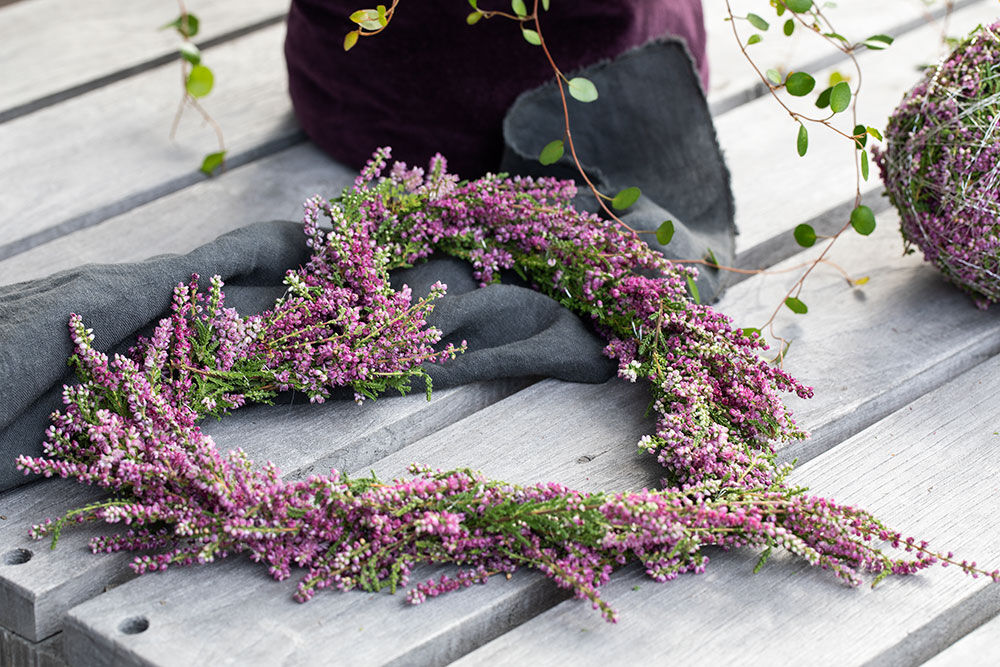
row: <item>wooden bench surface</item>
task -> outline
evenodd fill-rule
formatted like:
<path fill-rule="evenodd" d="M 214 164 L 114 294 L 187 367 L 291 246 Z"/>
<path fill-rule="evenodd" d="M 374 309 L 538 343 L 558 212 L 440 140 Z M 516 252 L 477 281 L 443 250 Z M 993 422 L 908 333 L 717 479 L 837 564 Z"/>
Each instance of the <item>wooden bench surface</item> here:
<path fill-rule="evenodd" d="M 56 551 L 26 538 L 29 525 L 100 496 L 94 489 L 59 480 L 47 480 L 0 495 L 0 665 L 203 664 L 548 664 L 571 660 L 583 664 L 658 663 L 957 664 L 1000 661 L 1000 588 L 946 568 L 886 582 L 876 589 L 849 589 L 792 558 L 777 556 L 756 576 L 751 550 L 713 551 L 707 573 L 657 585 L 633 567 L 616 573 L 603 595 L 622 615 L 613 626 L 536 574 L 523 572 L 410 608 L 399 594 L 323 593 L 304 606 L 291 601 L 294 581 L 278 582 L 244 558 L 135 578 L 127 567 L 128 554 L 94 556 L 85 545 L 99 527 L 66 530 Z M 209 180 L 194 169 L 215 138 L 194 115 L 187 115 L 174 143 L 166 137 L 179 95 L 173 37 L 154 29 L 173 18 L 171 2 L 23 0 L 0 8 L 0 285 L 27 280 L 87 262 L 125 262 L 167 252 L 186 252 L 238 226 L 266 218 L 299 219 L 300 203 L 313 194 L 336 195 L 354 176 L 307 143 L 291 115 L 281 51 L 286 0 L 189 3 L 202 20 L 206 61 L 216 70 L 217 88 L 204 102 L 226 131 L 229 169 Z M 871 277 L 865 286 L 850 288 L 838 272 L 821 266 L 807 284 L 808 316 L 781 315 L 778 330 L 795 341 L 785 367 L 816 391 L 815 399 L 788 401 L 812 438 L 781 449 L 781 459 L 800 461 L 792 479 L 824 495 L 865 507 L 894 527 L 983 563 L 1000 564 L 1000 310 L 979 311 L 917 256 L 902 256 L 897 224 L 874 175 L 863 193 L 880 218 L 872 237 L 845 236 L 833 256 L 851 275 Z M 242 446 L 256 461 L 273 460 L 291 476 L 337 469 L 398 477 L 414 460 L 436 467 L 473 466 L 490 476 L 523 483 L 556 480 L 584 490 L 633 489 L 656 485 L 660 468 L 634 445 L 649 428 L 643 387 L 614 380 L 596 387 L 549 380 L 487 382 L 436 392 L 430 404 L 420 396 L 286 408 L 250 407 L 207 427 L 221 447 Z M 841 227 L 852 202 L 851 148 L 814 130 L 807 158 L 794 153 L 795 128 L 762 93 L 734 44 L 721 0 L 706 0 L 713 82 L 709 96 L 736 197 L 741 266 L 782 269 L 816 256 L 796 246 L 790 231 L 808 221 L 821 232 Z M 918 75 L 917 67 L 941 56 L 940 33 L 922 2 L 841 0 L 836 26 L 850 38 L 885 32 L 898 38 L 888 53 L 865 53 L 861 119 L 880 125 Z M 717 307 L 747 327 L 765 320 L 796 274 L 752 276 L 731 287 Z M 846 64 L 806 43 L 782 40 L 771 31 L 758 53 L 766 65 L 825 74 Z M 948 31 L 957 35 L 1000 14 L 996 0 L 961 0 Z M 433 575 L 434 568 L 421 568 L 414 581 Z"/>

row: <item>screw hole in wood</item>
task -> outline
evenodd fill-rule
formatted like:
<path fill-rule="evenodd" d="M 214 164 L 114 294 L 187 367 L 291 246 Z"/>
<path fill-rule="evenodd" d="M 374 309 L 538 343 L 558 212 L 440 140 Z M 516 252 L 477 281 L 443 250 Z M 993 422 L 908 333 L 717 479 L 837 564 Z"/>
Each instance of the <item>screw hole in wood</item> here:
<path fill-rule="evenodd" d="M 150 624 L 148 619 L 142 615 L 125 619 L 118 627 L 119 631 L 124 634 L 138 634 L 147 630 Z"/>
<path fill-rule="evenodd" d="M 31 560 L 33 553 L 31 550 L 23 548 L 19 548 L 6 552 L 2 558 L 5 565 L 17 565 L 26 563 Z"/>

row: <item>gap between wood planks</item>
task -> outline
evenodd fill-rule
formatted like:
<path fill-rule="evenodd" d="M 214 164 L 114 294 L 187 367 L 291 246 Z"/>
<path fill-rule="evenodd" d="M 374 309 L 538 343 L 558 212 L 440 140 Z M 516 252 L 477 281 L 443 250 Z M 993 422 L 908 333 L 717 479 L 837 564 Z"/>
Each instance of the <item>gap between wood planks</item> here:
<path fill-rule="evenodd" d="M 52 226 L 0 246 L 0 262 L 32 249 L 71 234 L 100 224 L 111 218 L 133 210 L 139 207 L 202 182 L 209 178 L 199 171 L 192 171 L 129 195 L 124 198 L 96 208 Z M 275 154 L 304 142 L 306 138 L 303 131 L 297 130 L 288 134 L 269 140 L 243 151 L 232 153 L 226 160 L 226 169 L 234 169 Z"/>

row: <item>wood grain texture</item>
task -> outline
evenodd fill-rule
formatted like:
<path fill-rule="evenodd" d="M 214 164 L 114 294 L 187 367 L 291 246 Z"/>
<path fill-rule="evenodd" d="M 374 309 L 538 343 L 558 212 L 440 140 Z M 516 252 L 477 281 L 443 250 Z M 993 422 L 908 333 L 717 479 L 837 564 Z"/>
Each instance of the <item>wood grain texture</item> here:
<path fill-rule="evenodd" d="M 427 434 L 439 430 L 523 388 L 525 379 L 478 383 L 436 392 L 429 404 L 422 395 L 387 397 L 357 407 L 352 401 L 332 401 L 322 405 L 248 406 L 221 421 L 202 424 L 223 449 L 242 447 L 257 461 L 272 460 L 291 476 L 328 471 L 330 467 L 363 471 L 374 461 Z M 101 491 L 62 480 L 47 480 L 0 495 L 0 506 L 6 519 L 0 523 L 0 541 L 4 546 L 0 558 L 0 625 L 36 642 L 59 631 L 65 610 L 131 577 L 126 554 L 94 556 L 86 546 L 91 537 L 106 531 L 102 526 L 66 529 L 56 550 L 50 550 L 47 542 L 32 542 L 26 535 L 31 525 L 101 498 Z M 5 564 L 4 557 L 18 550 L 29 550 L 31 559 L 21 564 Z"/>
<path fill-rule="evenodd" d="M 61 634 L 42 642 L 30 642 L 0 626 L 0 665 L 7 667 L 66 667 L 66 662 L 62 659 L 61 642 Z"/>
<path fill-rule="evenodd" d="M 972 588 L 952 570 L 886 586 L 886 591 L 842 591 L 826 577 L 779 558 L 759 577 L 747 577 L 753 553 L 718 554 L 707 574 L 660 587 L 634 571 L 620 573 L 606 596 L 628 617 L 646 617 L 641 632 L 602 649 L 610 629 L 582 605 L 568 601 L 543 578 L 524 573 L 409 610 L 398 595 L 325 594 L 303 607 L 289 600 L 294 584 L 272 582 L 260 567 L 240 560 L 135 579 L 93 599 L 93 593 L 127 575 L 121 564 L 84 551 L 85 532 L 46 559 L 35 544 L 36 571 L 22 580 L 0 565 L 0 596 L 19 589 L 49 611 L 39 614 L 20 601 L 21 621 L 39 636 L 51 631 L 66 608 L 89 598 L 68 615 L 71 655 L 82 664 L 134 664 L 153 659 L 163 664 L 274 662 L 316 663 L 332 654 L 356 664 L 444 662 L 462 655 L 550 608 L 555 609 L 470 656 L 470 662 L 561 660 L 563 646 L 585 661 L 619 662 L 629 649 L 674 662 L 673 645 L 687 644 L 676 656 L 702 658 L 686 652 L 709 629 L 745 616 L 759 620 L 757 627 L 735 626 L 731 640 L 761 651 L 764 637 L 788 637 L 804 623 L 805 646 L 834 661 L 868 659 L 829 648 L 878 635 L 863 655 L 890 663 L 930 656 L 998 610 L 988 587 Z M 339 417 L 310 411 L 245 411 L 211 427 L 220 444 L 241 444 L 257 459 L 272 458 L 297 475 L 332 466 L 393 476 L 414 460 L 438 466 L 474 465 L 492 475 L 526 482 L 553 478 L 584 489 L 636 488 L 655 484 L 659 470 L 633 446 L 648 426 L 641 417 L 645 402 L 642 386 L 589 387 L 546 381 L 480 411 L 515 388 L 491 394 L 455 395 L 454 407 L 419 414 L 353 416 L 365 436 L 338 433 Z M 818 386 L 818 398 L 796 407 L 803 422 L 817 433 L 816 443 L 788 448 L 783 455 L 811 457 L 998 351 L 996 313 L 979 313 L 915 257 L 896 259 L 895 219 L 886 216 L 875 240 L 850 239 L 837 252 L 853 275 L 872 274 L 865 290 L 849 290 L 836 275 L 810 283 L 810 316 L 780 323 L 796 335 L 788 368 Z M 15 234 L 22 224 L 3 209 L 10 193 L 57 200 L 33 215 L 44 224 L 117 204 L 192 172 L 212 136 L 189 137 L 175 161 L 160 148 L 176 100 L 169 94 L 156 108 L 144 98 L 177 87 L 153 71 L 4 125 L 39 135 L 64 127 L 67 149 L 42 166 L 24 156 L 39 145 L 25 141 L 16 157 L 38 175 L 69 179 L 48 190 L 29 180 L 0 191 L 0 218 Z M 337 192 L 323 186 L 328 173 L 339 189 L 351 176 L 307 146 L 297 146 L 106 219 L 103 223 L 0 263 L 0 280 L 9 283 L 87 261 L 127 261 L 162 252 L 184 252 L 243 222 L 272 217 L 296 217 L 304 196 Z M 997 479 L 983 444 L 958 443 L 952 430 L 928 455 L 907 439 L 930 430 L 925 413 L 879 434 L 880 440 L 836 448 L 799 470 L 800 479 L 845 500 L 876 508 L 912 532 L 948 539 L 947 546 L 998 560 L 995 547 L 969 532 L 976 521 L 987 534 L 996 534 L 996 516 L 961 515 L 962 499 L 991 497 L 980 474 L 959 476 L 956 461 L 942 467 L 927 456 L 951 453 Z M 765 99 L 720 117 L 720 135 L 735 176 L 745 249 L 841 200 L 835 185 L 812 187 L 834 171 L 827 162 L 802 161 L 793 154 L 791 131 Z M 230 145 L 233 122 L 250 144 L 292 135 L 291 123 L 268 120 L 287 112 L 282 74 L 260 72 L 251 88 L 218 104 L 244 120 L 224 121 Z M 865 89 L 886 91 L 864 116 L 884 117 L 907 84 L 897 73 L 875 82 L 883 68 L 933 47 L 929 28 L 877 60 Z M 765 317 L 782 294 L 780 279 L 756 277 L 733 290 L 721 307 L 745 326 Z M 271 29 L 208 52 L 221 80 L 237 84 L 245 75 L 218 70 L 227 50 L 257 70 L 280 41 Z M 801 199 L 763 191 L 760 156 L 775 156 L 775 144 L 788 150 L 788 164 L 777 158 L 768 178 L 805 192 Z M 86 124 L 91 141 L 111 141 L 109 162 L 91 161 L 78 126 Z M 967 418 L 953 398 L 953 421 L 974 426 L 995 415 L 995 408 L 974 403 L 977 414 Z M 141 118 L 123 120 L 106 115 L 134 96 Z M 147 632 L 124 635 L 121 623 L 139 616 L 151 622 Z M 980 2 L 961 15 L 971 17 L 995 11 L 995 3 Z M 774 661 L 802 659 L 803 654 L 784 644 Z M 971 391 L 974 402 L 996 393 L 995 383 Z M 23 524 L 49 515 L 29 503 Z M 939 507 L 912 517 L 927 494 Z M 942 468 L 933 494 L 919 485 Z M 16 172 L 11 159 L 0 158 L 0 177 Z M 503 643 L 512 638 L 535 642 L 513 651 Z M 61 108 L 68 111 L 33 124 L 26 122 Z M 677 616 L 683 603 L 696 608 L 692 618 Z M 54 503 L 72 499 L 72 491 L 53 493 Z M 892 18 L 887 7 L 868 5 L 870 11 Z M 815 135 L 812 152 L 827 155 Z M 89 202 L 72 212 L 78 196 Z M 947 394 L 926 398 L 947 404 Z M 914 631 L 904 639 L 896 625 Z M 223 100 L 221 87 L 208 102 Z"/>
<path fill-rule="evenodd" d="M 101 593 L 107 584 L 117 579 L 124 571 L 128 558 L 116 554 L 106 558 L 97 558 L 88 550 L 87 541 L 101 531 L 90 525 L 65 532 L 56 551 L 51 550 L 48 541 L 31 541 L 28 536 L 29 527 L 50 518 L 56 518 L 75 508 L 98 500 L 106 495 L 100 491 L 62 480 L 45 480 L 38 483 L 10 491 L 0 496 L 0 504 L 7 519 L 0 524 L 0 541 L 3 545 L 0 555 L 0 626 L 34 642 L 40 641 L 59 632 L 61 615 L 71 606 Z"/>
<path fill-rule="evenodd" d="M 0 54 L 4 75 L 0 77 L 0 118 L 8 110 L 112 75 L 123 70 L 132 71 L 152 60 L 176 54 L 179 38 L 174 31 L 158 30 L 160 26 L 177 18 L 177 4 L 160 0 L 130 0 L 124 3 L 111 0 L 33 0 L 3 8 L 0 12 Z M 189 8 L 200 20 L 200 32 L 194 40 L 201 43 L 268 18 L 284 15 L 288 8 L 288 0 L 243 0 L 237 12 L 226 0 L 200 0 Z"/>
<path fill-rule="evenodd" d="M 809 125 L 809 151 L 805 157 L 799 157 L 796 151 L 797 126 L 769 97 L 756 100 L 715 118 L 716 128 L 732 177 L 732 187 L 736 203 L 736 222 L 741 234 L 737 238 L 737 252 L 743 252 L 777 233 L 789 233 L 796 225 L 854 197 L 856 184 L 853 146 L 841 136 L 813 124 Z M 858 113 L 859 122 L 882 127 L 907 90 L 921 78 L 916 66 L 937 60 L 940 28 L 930 25 L 903 35 L 887 51 L 862 53 L 858 58 L 865 74 Z M 950 30 L 951 34 L 963 34 L 977 25 L 997 18 L 996 2 L 980 2 L 953 14 Z M 872 165 L 870 182 L 861 184 L 864 193 L 881 191 L 877 168 Z M 818 81 L 825 81 L 832 69 L 813 72 Z M 841 130 L 850 132 L 852 125 L 846 118 L 837 122 Z M 802 110 L 807 113 L 815 112 L 812 102 L 807 100 Z"/>
<path fill-rule="evenodd" d="M 5 147 L 0 161 L 0 218 L 3 222 L 5 254 L 18 251 L 17 242 L 58 224 L 89 225 L 203 178 L 197 171 L 203 155 L 218 148 L 214 134 L 195 113 L 185 113 L 175 143 L 167 138 L 179 96 L 179 70 L 172 66 L 164 66 L 1 125 L 0 144 Z M 225 130 L 227 147 L 234 155 L 264 144 L 293 140 L 300 135 L 287 99 L 285 70 L 281 54 L 284 25 L 274 26 L 207 51 L 203 56 L 216 72 L 216 88 L 203 103 Z"/>
<path fill-rule="evenodd" d="M 751 575 L 755 554 L 746 549 L 729 552 L 715 551 L 705 575 L 686 575 L 666 585 L 653 584 L 635 567 L 616 575 L 603 596 L 622 613 L 618 626 L 609 625 L 576 601 L 565 602 L 459 661 L 461 665 L 532 662 L 549 665 L 570 655 L 580 664 L 801 664 L 917 664 L 1000 611 L 999 587 L 949 569 L 934 569 L 916 577 L 889 580 L 876 589 L 849 589 L 836 584 L 829 573 L 814 570 L 790 557 L 773 558 L 759 575 Z M 936 546 L 985 563 L 1000 562 L 1000 546 L 994 538 L 1000 528 L 1000 457 L 997 453 L 1000 407 L 994 397 L 1000 389 L 1000 359 L 992 359 L 795 471 L 792 482 L 809 485 L 814 492 L 867 508 L 905 533 L 928 539 Z"/>
<path fill-rule="evenodd" d="M 300 220 L 303 201 L 316 194 L 332 198 L 353 182 L 356 173 L 338 164 L 310 144 L 300 144 L 294 147 L 203 181 L 112 218 L 99 225 L 63 237 L 0 262 L 0 285 L 43 277 L 57 271 L 88 263 L 111 263 L 141 261 L 153 255 L 167 253 L 186 253 L 224 233 L 259 220 L 278 219 Z"/>

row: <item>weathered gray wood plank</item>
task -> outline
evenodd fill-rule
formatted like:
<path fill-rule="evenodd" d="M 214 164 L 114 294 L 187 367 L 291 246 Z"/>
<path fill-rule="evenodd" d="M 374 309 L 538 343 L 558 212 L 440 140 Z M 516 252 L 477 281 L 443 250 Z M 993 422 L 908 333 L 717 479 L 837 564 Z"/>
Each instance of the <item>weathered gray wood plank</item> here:
<path fill-rule="evenodd" d="M 1000 660 L 1000 616 L 984 624 L 949 647 L 924 664 L 927 667 L 946 667 L 951 666 L 960 667 L 979 664 L 997 664 Z"/>
<path fill-rule="evenodd" d="M 0 537 L 3 543 L 0 564 L 0 626 L 34 642 L 43 640 L 59 630 L 61 616 L 69 606 L 98 594 L 123 571 L 127 559 L 114 555 L 99 564 L 86 547 L 87 541 L 98 533 L 90 526 L 65 534 L 57 551 L 50 551 L 48 542 L 36 542 L 29 539 L 28 530 L 32 525 L 100 499 L 105 493 L 62 480 L 47 480 L 40 483 L 13 490 L 0 496 L 0 504 L 7 519 L 0 524 Z"/>
<path fill-rule="evenodd" d="M 901 257 L 890 251 L 896 239 L 889 224 L 873 239 L 849 238 L 845 253 L 877 266 L 862 299 L 838 282 L 816 284 L 825 305 L 797 322 L 796 372 L 815 378 L 819 384 L 810 414 L 823 423 L 825 413 L 837 414 L 845 380 L 858 403 L 851 408 L 872 422 L 907 400 L 910 385 L 941 363 L 952 378 L 959 358 L 966 366 L 974 364 L 984 340 L 995 340 L 1000 324 L 995 314 L 979 312 L 914 257 Z M 495 477 L 524 482 L 554 479 L 587 490 L 640 488 L 657 484 L 660 472 L 652 458 L 638 452 L 634 445 L 643 430 L 644 391 L 641 386 L 615 382 L 606 387 L 567 384 L 544 381 L 373 464 L 372 468 L 385 478 L 405 473 L 406 464 L 414 461 L 441 468 L 472 465 Z M 536 577 L 518 576 L 512 591 L 476 587 L 452 599 L 435 600 L 422 615 L 400 610 L 393 624 L 414 631 L 387 648 L 377 635 L 359 634 L 356 659 L 375 663 L 412 655 L 439 661 L 457 657 L 479 633 L 485 611 L 477 611 L 466 628 L 460 614 L 469 609 L 491 609 L 490 627 L 510 627 L 507 611 L 516 608 L 518 621 L 527 613 L 521 595 L 533 599 L 536 613 L 553 601 L 541 593 L 547 584 Z M 167 573 L 160 584 L 148 578 L 131 582 L 72 611 L 73 634 L 66 646 L 101 646 L 119 656 L 170 663 L 174 656 L 160 651 L 170 640 L 126 637 L 116 631 L 124 613 L 153 613 L 144 601 L 184 587 L 184 573 Z M 192 636 L 201 628 L 216 628 L 207 620 L 223 598 L 241 586 L 221 573 L 212 579 L 219 591 L 214 596 L 186 594 L 180 609 L 159 621 L 174 635 Z M 746 318 L 779 298 L 766 290 L 760 275 L 737 287 L 727 298 L 730 312 Z M 275 626 L 255 625 L 258 632 L 281 636 L 284 628 L 310 624 L 333 608 L 326 601 L 321 608 L 309 606 L 267 617 Z M 926 358 L 908 368 L 892 366 L 892 350 L 919 349 Z M 871 367 L 842 375 L 840 368 L 867 345 L 873 350 L 861 359 Z M 356 602 L 362 595 L 334 596 L 359 619 L 370 612 Z M 805 341 L 841 351 L 832 356 L 800 350 Z M 240 655 L 239 641 L 219 638 L 229 654 Z M 310 647 L 295 647 L 294 659 L 308 662 Z M 340 646 L 342 627 L 322 636 Z M 826 578 L 820 578 L 822 591 L 838 589 Z M 882 316 L 900 325 L 880 330 Z M 750 559 L 745 553 L 733 561 L 744 567 Z M 989 395 L 989 388 L 976 392 L 982 401 Z M 886 373 L 899 375 L 887 383 Z M 862 418 L 845 423 L 857 426 Z M 588 613 L 576 605 L 575 613 Z"/>
<path fill-rule="evenodd" d="M 0 220 L 4 220 L 5 234 L 0 257 L 10 256 L 47 239 L 44 231 L 60 225 L 63 231 L 85 227 L 203 179 L 197 169 L 204 154 L 217 148 L 215 135 L 196 115 L 186 113 L 174 143 L 167 138 L 179 95 L 178 70 L 173 66 L 164 66 L 0 125 L 0 145 L 5 146 L 0 162 Z M 204 57 L 210 58 L 216 75 L 216 88 L 204 104 L 223 127 L 233 162 L 241 161 L 241 154 L 275 150 L 301 137 L 291 114 L 286 89 L 286 75 L 281 53 L 284 25 L 273 26 L 209 50 Z"/>
<path fill-rule="evenodd" d="M 667 585 L 652 584 L 636 567 L 616 575 L 603 596 L 621 611 L 620 624 L 611 627 L 574 600 L 566 602 L 467 656 L 459 665 L 530 662 L 545 665 L 571 653 L 581 664 L 664 664 L 801 664 L 917 664 L 1000 610 L 1000 586 L 939 568 L 913 578 L 888 580 L 877 589 L 848 589 L 835 584 L 830 576 L 784 556 L 772 560 L 759 575 L 751 575 L 755 554 L 742 550 L 715 553 L 705 575 L 683 576 Z M 792 482 L 810 485 L 815 492 L 868 508 L 903 532 L 932 540 L 934 545 L 986 563 L 1000 562 L 1000 496 L 996 485 L 1000 472 L 996 430 L 1000 412 L 995 396 L 1000 390 L 1000 359 L 995 358 L 896 413 L 796 471 Z"/>
<path fill-rule="evenodd" d="M 333 401 L 322 405 L 250 406 L 219 422 L 205 423 L 205 429 L 224 446 L 243 446 L 252 456 L 277 462 L 287 474 L 307 474 L 318 464 L 353 470 L 364 470 L 376 460 L 505 397 L 525 386 L 525 379 L 474 384 L 436 392 L 430 404 L 420 395 L 388 397 L 358 407 L 351 401 Z M 100 491 L 61 480 L 47 480 L 0 495 L 0 507 L 6 519 L 0 522 L 0 542 L 4 545 L 0 554 L 0 625 L 34 642 L 59 632 L 63 613 L 72 606 L 101 593 L 107 587 L 131 577 L 127 556 L 100 557 L 90 553 L 85 543 L 102 528 L 68 529 L 56 550 L 49 550 L 47 542 L 31 542 L 26 534 L 31 525 L 100 498 Z"/>
<path fill-rule="evenodd" d="M 33 109 L 62 95 L 78 93 L 122 74 L 128 74 L 177 53 L 178 38 L 175 32 L 157 30 L 161 26 L 177 17 L 177 4 L 160 0 L 134 0 L 124 3 L 107 0 L 33 0 L 2 8 L 0 12 L 0 57 L 4 74 L 0 79 L 0 121 Z M 266 20 L 282 16 L 288 9 L 288 0 L 244 0 L 234 12 L 233 5 L 223 0 L 200 0 L 189 8 L 201 21 L 201 30 L 195 39 L 197 43 L 214 42 L 229 33 Z"/>
<path fill-rule="evenodd" d="M 156 253 L 186 253 L 224 233 L 259 220 L 276 219 L 300 220 L 303 201 L 314 195 L 334 196 L 352 182 L 356 174 L 321 153 L 311 144 L 304 143 L 165 196 L 85 230 L 65 236 L 0 262 L 0 285 L 43 277 L 54 272 L 86 263 L 141 261 Z"/>
<path fill-rule="evenodd" d="M 52 638 L 41 642 L 30 642 L 0 626 L 0 665 L 7 667 L 66 667 L 66 662 L 62 659 L 61 642 L 61 635 Z"/>
<path fill-rule="evenodd" d="M 822 213 L 853 196 L 855 191 L 854 147 L 842 137 L 817 126 L 809 126 L 809 150 L 806 156 L 798 157 L 795 140 L 798 127 L 769 97 L 759 99 L 716 117 L 716 128 L 732 177 L 732 188 L 737 206 L 736 219 L 740 234 L 737 238 L 737 251 L 741 252 L 779 233 L 789 232 L 797 224 Z M 859 57 L 865 75 L 859 110 L 859 122 L 883 127 L 886 119 L 901 100 L 904 91 L 916 83 L 920 76 L 916 65 L 935 61 L 938 52 L 939 28 L 929 25 L 903 35 L 887 51 L 862 53 Z M 997 10 L 994 2 L 976 4 L 955 13 L 951 22 L 953 34 L 963 34 L 977 25 L 996 18 Z M 864 192 L 881 191 L 877 169 L 872 165 L 871 180 L 862 186 Z M 815 73 L 822 82 L 833 68 Z M 803 109 L 814 108 L 810 101 Z"/>

